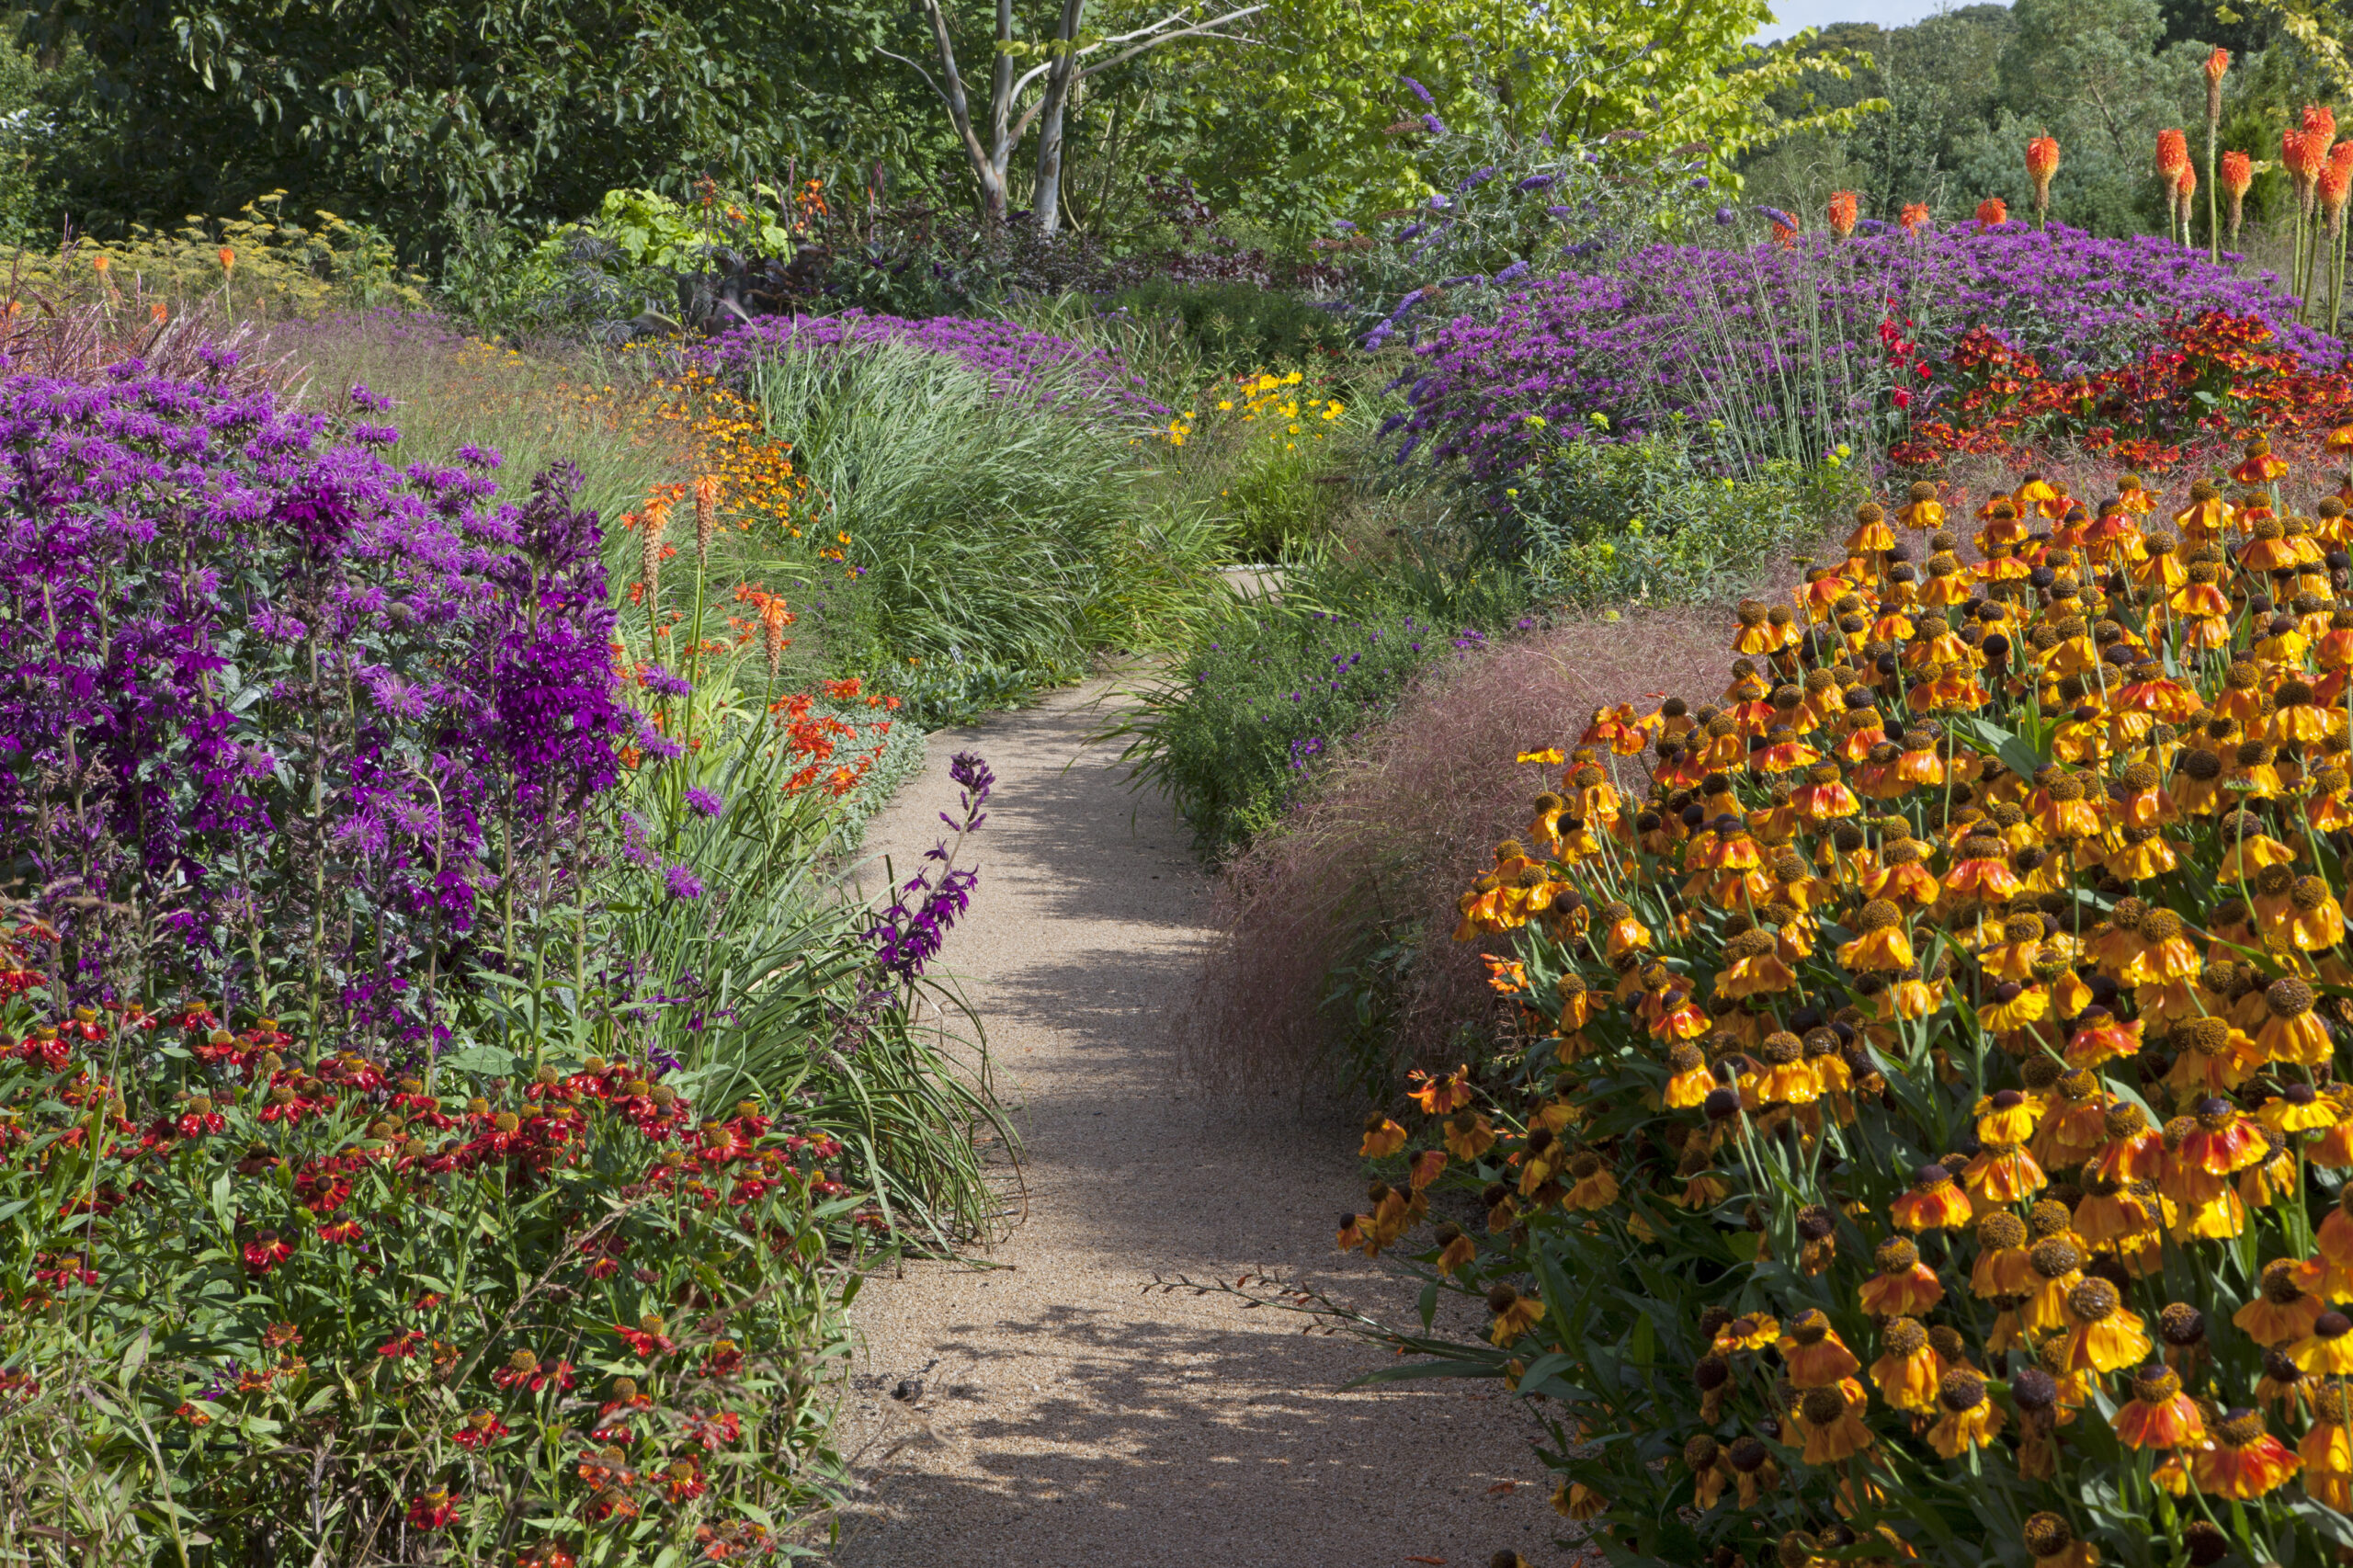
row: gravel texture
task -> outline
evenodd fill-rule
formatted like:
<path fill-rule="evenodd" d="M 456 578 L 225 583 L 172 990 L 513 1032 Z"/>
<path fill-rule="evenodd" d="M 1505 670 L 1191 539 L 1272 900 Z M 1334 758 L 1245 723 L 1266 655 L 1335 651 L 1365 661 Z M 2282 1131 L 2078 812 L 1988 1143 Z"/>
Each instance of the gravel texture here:
<path fill-rule="evenodd" d="M 1230 1563 L 1327 1568 L 1438 1562 L 1480 1568 L 1503 1546 L 1538 1564 L 1570 1562 L 1545 1471 L 1526 1447 L 1539 1428 L 1496 1382 L 1444 1381 L 1342 1392 L 1341 1384 L 1390 1358 L 1358 1339 L 1301 1332 L 1309 1320 L 1222 1296 L 1146 1291 L 1155 1274 L 1235 1278 L 1263 1270 L 1313 1285 L 1386 1322 L 1410 1322 L 1416 1288 L 1384 1266 L 1335 1253 L 1336 1219 L 1363 1200 L 1350 1118 L 1331 1108 L 1235 1106 L 1178 1083 L 1172 1069 L 1171 1026 L 1203 937 L 1208 886 L 1165 801 L 1129 790 L 1113 745 L 1086 746 L 1116 689 L 1097 682 L 977 729 L 931 735 L 927 767 L 870 826 L 866 886 L 879 888 L 884 853 L 904 872 L 938 836 L 950 753 L 978 750 L 1000 778 L 988 820 L 968 846 L 982 877 L 971 913 L 944 955 L 984 1023 L 997 1088 L 1026 1145 L 1019 1186 L 1007 1181 L 1014 1222 L 1003 1242 L 969 1264 L 915 1263 L 870 1279 L 852 1313 L 863 1338 L 847 1392 L 840 1438 L 866 1484 L 841 1519 L 840 1568 L 998 1563 L 1040 1568 Z"/>

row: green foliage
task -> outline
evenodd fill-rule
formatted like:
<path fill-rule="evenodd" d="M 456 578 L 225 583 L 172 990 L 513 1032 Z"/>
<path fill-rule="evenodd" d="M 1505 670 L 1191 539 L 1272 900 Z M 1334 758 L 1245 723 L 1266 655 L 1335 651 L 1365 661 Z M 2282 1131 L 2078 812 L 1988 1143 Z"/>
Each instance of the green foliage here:
<path fill-rule="evenodd" d="M 1293 290 L 1270 289 L 1253 282 L 1195 282 L 1155 279 L 1111 294 L 1111 309 L 1176 322 L 1201 361 L 1223 371 L 1239 372 L 1272 366 L 1287 368 L 1347 354 L 1354 337 L 1346 316 Z"/>
<path fill-rule="evenodd" d="M 1082 413 L 1086 390 L 1041 376 L 1014 396 L 1000 396 L 986 373 L 913 345 L 880 344 L 824 352 L 769 354 L 751 369 L 746 391 L 831 509 L 821 535 L 848 534 L 847 563 L 825 566 L 782 559 L 757 574 L 771 580 L 798 570 L 825 605 L 821 622 L 834 657 L 845 669 L 935 671 L 941 665 L 1009 671 L 1032 687 L 1077 677 L 1099 651 L 1154 647 L 1182 627 L 1207 591 L 1209 565 L 1220 548 L 1219 531 L 1198 517 L 1163 506 L 1155 471 L 1142 460 L 1141 432 L 1116 428 Z M 1072 412 L 1044 412 L 1049 396 Z"/>
<path fill-rule="evenodd" d="M 104 125 L 66 176 L 81 222 L 100 230 L 192 210 L 220 212 L 278 186 L 383 228 L 410 259 L 446 254 L 477 218 L 539 227 L 590 212 L 611 187 L 645 186 L 681 194 L 704 173 L 744 186 L 782 176 L 794 157 L 822 142 L 852 151 L 913 144 L 892 127 L 894 85 L 876 75 L 870 45 L 884 12 L 858 3 L 773 16 L 709 0 L 632 0 L 604 6 L 549 6 L 529 0 L 287 7 L 266 0 L 215 0 L 189 10 L 152 0 L 72 0 L 42 13 L 34 34 L 42 44 L 79 40 L 94 65 L 90 101 Z"/>
<path fill-rule="evenodd" d="M 1635 439 L 1620 441 L 1570 436 L 1544 447 L 1538 459 L 1490 504 L 1483 530 L 1491 549 L 1517 564 L 1538 597 L 1581 603 L 1650 599 L 1682 602 L 1726 597 L 1748 584 L 1774 552 L 1812 540 L 1863 484 L 1835 453 L 1819 467 L 1766 459 L 1754 477 L 1711 476 L 1692 461 L 1693 431 L 1679 421 Z"/>
<path fill-rule="evenodd" d="M 778 220 L 779 194 L 773 187 L 759 184 L 746 193 L 715 189 L 708 198 L 688 203 L 646 189 L 623 188 L 606 191 L 596 215 L 572 227 L 574 232 L 607 243 L 614 253 L 609 268 L 623 275 L 647 269 L 670 273 L 689 273 L 704 269 L 710 248 L 722 244 L 771 258 L 789 260 L 794 252 L 790 233 Z M 535 255 L 551 260 L 562 259 L 569 233 L 559 233 L 543 242 Z"/>
<path fill-rule="evenodd" d="M 592 335 L 604 326 L 651 312 L 667 320 L 677 314 L 680 278 L 712 271 L 715 251 L 723 247 L 741 256 L 790 261 L 796 248 L 776 188 L 761 183 L 747 192 L 714 186 L 683 201 L 649 188 L 607 190 L 593 216 L 549 231 L 535 242 L 518 226 L 479 216 L 460 227 L 442 267 L 442 291 L 465 315 L 487 330 L 525 337 Z"/>
<path fill-rule="evenodd" d="M 1974 204 L 1959 180 L 1960 148 L 1990 126 L 2000 104 L 2002 51 L 2017 31 L 2016 17 L 2006 6 L 1977 4 L 1933 16 L 1909 27 L 1884 29 L 1870 23 L 1841 23 L 1824 30 L 1823 41 L 1869 59 L 1847 79 L 1812 71 L 1781 89 L 1771 101 L 1779 111 L 1794 115 L 1813 104 L 1841 104 L 1863 96 L 1885 98 L 1889 110 L 1862 119 L 1847 136 L 1798 135 L 1749 159 L 1744 166 L 1752 198 L 1809 217 L 1823 210 L 1830 190 L 1854 188 L 1866 214 L 1893 213 L 1905 202 L 1923 201 L 1949 213 Z"/>
<path fill-rule="evenodd" d="M 1479 647 L 1488 632 L 1519 620 L 1529 597 L 1516 575 L 1426 538 L 1387 560 L 1339 561 L 1327 554 L 1295 555 L 1276 577 L 1281 597 L 1233 602 L 1201 622 L 1188 657 L 1167 681 L 1141 692 L 1137 713 L 1110 733 L 1123 739 L 1138 782 L 1166 792 L 1206 856 L 1229 852 L 1275 824 L 1338 747 L 1381 722 L 1415 678 L 1434 665 Z"/>
<path fill-rule="evenodd" d="M 1808 69 L 1840 74 L 1844 62 L 1799 53 L 1803 43 L 1759 51 L 1745 41 L 1768 20 L 1764 0 L 1678 0 L 1665 6 L 1604 0 L 1529 13 L 1507 12 L 1470 0 L 1381 0 L 1339 7 L 1318 0 L 1278 0 L 1255 24 L 1262 47 L 1201 56 L 1188 103 L 1199 151 L 1186 167 L 1216 205 L 1279 225 L 1303 241 L 1337 214 L 1365 222 L 1378 210 L 1418 199 L 1432 187 L 1410 125 L 1427 112 L 1404 82 L 1410 76 L 1435 96 L 1435 114 L 1457 131 L 1478 126 L 1516 141 L 1594 141 L 1612 133 L 1642 135 L 1655 148 L 1703 142 L 1714 174 L 1730 178 L 1743 152 L 1817 121 L 1812 114 L 1786 119 L 1766 101 Z M 1844 130 L 1857 116 L 1848 108 L 1819 122 Z"/>
<path fill-rule="evenodd" d="M 61 142 L 69 142 L 74 132 L 64 108 L 78 97 L 87 75 L 87 59 L 78 49 L 64 52 L 51 68 L 44 70 L 35 51 L 17 42 L 27 13 L 12 10 L 0 13 L 0 246 L 52 245 L 58 234 L 58 193 L 53 186 L 52 168 Z"/>

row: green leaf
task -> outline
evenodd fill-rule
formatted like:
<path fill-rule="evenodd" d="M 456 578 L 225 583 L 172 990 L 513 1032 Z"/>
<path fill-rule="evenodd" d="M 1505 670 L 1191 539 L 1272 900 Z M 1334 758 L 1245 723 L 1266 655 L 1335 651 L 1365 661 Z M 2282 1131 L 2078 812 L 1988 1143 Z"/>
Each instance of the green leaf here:
<path fill-rule="evenodd" d="M 449 1052 L 437 1060 L 438 1068 L 486 1077 L 513 1077 L 520 1071 L 522 1059 L 514 1052 L 495 1046 L 475 1045 Z"/>

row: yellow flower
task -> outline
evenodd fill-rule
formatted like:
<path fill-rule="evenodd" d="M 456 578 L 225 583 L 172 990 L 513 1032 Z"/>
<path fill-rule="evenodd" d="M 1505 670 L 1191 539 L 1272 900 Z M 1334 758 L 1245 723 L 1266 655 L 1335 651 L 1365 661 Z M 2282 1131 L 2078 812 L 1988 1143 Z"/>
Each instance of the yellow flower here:
<path fill-rule="evenodd" d="M 1486 1300 L 1494 1318 L 1490 1340 L 1499 1347 L 1506 1346 L 1543 1318 L 1547 1310 L 1540 1298 L 1520 1296 L 1510 1285 L 1499 1283 L 1489 1290 Z"/>

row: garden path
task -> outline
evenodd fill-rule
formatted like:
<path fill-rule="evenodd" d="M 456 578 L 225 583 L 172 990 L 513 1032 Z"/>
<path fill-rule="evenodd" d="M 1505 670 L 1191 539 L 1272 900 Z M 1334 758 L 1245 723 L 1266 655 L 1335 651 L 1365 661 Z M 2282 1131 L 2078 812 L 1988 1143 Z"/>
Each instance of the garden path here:
<path fill-rule="evenodd" d="M 868 852 L 910 869 L 938 835 L 952 752 L 981 752 L 999 778 L 987 823 L 967 846 L 982 877 L 969 916 L 945 952 L 986 1025 L 998 1090 L 1026 1143 L 1027 1210 L 980 1267 L 920 1262 L 869 1280 L 852 1312 L 862 1335 L 840 1437 L 868 1485 L 842 1519 L 841 1568 L 989 1564 L 1067 1568 L 1250 1562 L 1311 1568 L 1438 1562 L 1480 1568 L 1503 1546 L 1542 1564 L 1567 1560 L 1551 1542 L 1562 1526 L 1526 1444 L 1537 1428 L 1490 1383 L 1435 1382 L 1343 1392 L 1340 1384 L 1387 1358 L 1360 1341 L 1301 1333 L 1304 1319 L 1219 1297 L 1143 1292 L 1155 1272 L 1234 1278 L 1262 1268 L 1313 1283 L 1388 1322 L 1408 1321 L 1415 1300 L 1410 1280 L 1333 1249 L 1336 1216 L 1362 1202 L 1362 1180 L 1345 1117 L 1236 1107 L 1177 1081 L 1170 1036 L 1208 913 L 1208 886 L 1165 801 L 1129 790 L 1112 746 L 1085 744 L 1117 699 L 1115 684 L 1098 681 L 975 729 L 931 736 L 928 767 L 871 826 Z M 911 1403 L 891 1396 L 909 1379 L 923 1385 Z"/>

